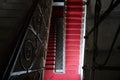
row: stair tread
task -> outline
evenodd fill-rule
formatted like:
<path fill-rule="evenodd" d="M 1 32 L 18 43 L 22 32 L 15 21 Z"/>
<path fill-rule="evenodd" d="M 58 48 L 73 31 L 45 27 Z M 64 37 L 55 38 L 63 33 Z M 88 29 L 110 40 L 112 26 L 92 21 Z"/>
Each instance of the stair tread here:
<path fill-rule="evenodd" d="M 70 5 L 78 5 L 78 6 L 82 4 L 82 1 L 68 1 L 64 3 L 66 4 L 65 5 L 69 6 Z"/>
<path fill-rule="evenodd" d="M 68 8 L 82 8 L 82 6 L 80 5 L 71 5 L 67 6 L 64 7 Z"/>
<path fill-rule="evenodd" d="M 76 14 L 66 13 L 66 17 L 81 17 L 82 15 L 82 13 Z"/>
<path fill-rule="evenodd" d="M 49 63 L 51 64 L 46 63 L 45 65 L 47 66 L 48 65 L 56 65 L 54 64 L 53 64 Z"/>
<path fill-rule="evenodd" d="M 66 23 L 66 25 L 71 26 L 71 25 L 74 26 L 81 26 L 81 24 L 80 23 L 76 23 L 68 22 L 70 23 Z"/>
<path fill-rule="evenodd" d="M 73 49 L 70 49 L 66 50 L 66 55 L 69 54 L 67 55 L 74 54 L 78 55 L 80 52 L 77 48 L 76 50 Z"/>

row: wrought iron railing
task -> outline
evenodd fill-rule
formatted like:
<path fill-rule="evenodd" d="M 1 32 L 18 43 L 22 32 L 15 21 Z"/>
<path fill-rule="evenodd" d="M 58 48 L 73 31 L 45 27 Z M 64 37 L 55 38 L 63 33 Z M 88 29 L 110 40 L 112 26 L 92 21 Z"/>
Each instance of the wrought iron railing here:
<path fill-rule="evenodd" d="M 52 0 L 32 0 L 32 5 L 25 17 L 26 17 L 23 23 L 22 23 L 24 26 L 21 31 L 16 47 L 14 50 L 14 51 L 9 62 L 1 80 L 19 80 L 23 79 L 28 80 L 43 80 L 43 79 L 44 61 L 46 52 L 47 40 L 49 30 L 50 18 L 51 12 Z"/>

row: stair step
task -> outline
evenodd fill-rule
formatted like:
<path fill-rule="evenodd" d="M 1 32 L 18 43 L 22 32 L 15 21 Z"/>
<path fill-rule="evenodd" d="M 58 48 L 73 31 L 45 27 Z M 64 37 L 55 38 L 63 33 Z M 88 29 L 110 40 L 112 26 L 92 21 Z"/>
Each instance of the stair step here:
<path fill-rule="evenodd" d="M 66 58 L 66 62 L 72 62 L 70 61 L 78 62 L 78 59 L 73 58 L 73 59 Z"/>
<path fill-rule="evenodd" d="M 75 41 L 80 42 L 80 39 L 66 39 L 66 41 Z"/>
<path fill-rule="evenodd" d="M 80 64 L 76 61 L 66 61 L 66 64 Z"/>
<path fill-rule="evenodd" d="M 48 44 L 48 48 L 55 48 L 56 46 L 56 44 L 52 43 L 54 44 L 50 43 Z"/>
<path fill-rule="evenodd" d="M 76 59 L 74 58 L 79 59 L 79 55 L 78 57 L 79 54 L 70 53 L 75 55 L 68 55 L 66 56 L 67 60 L 68 58 L 72 59 Z"/>
<path fill-rule="evenodd" d="M 79 63 L 75 64 L 67 64 L 66 67 L 78 67 L 79 65 Z"/>
<path fill-rule="evenodd" d="M 79 23 L 74 23 L 70 22 L 72 23 L 66 23 L 67 28 L 69 25 L 69 27 L 72 26 L 72 27 L 75 26 L 81 26 L 81 24 Z"/>
<path fill-rule="evenodd" d="M 73 17 L 69 17 L 65 19 L 68 20 L 72 20 L 70 21 L 74 20 L 79 21 L 81 20 L 81 18 Z"/>
<path fill-rule="evenodd" d="M 77 30 L 72 29 L 74 30 L 66 29 L 66 34 L 75 34 L 73 35 L 78 34 L 80 35 L 80 29 L 75 29 Z"/>
<path fill-rule="evenodd" d="M 79 46 L 66 46 L 65 49 L 70 50 L 79 50 L 80 49 Z"/>
<path fill-rule="evenodd" d="M 70 17 L 66 17 L 66 20 L 81 20 L 83 18 L 79 17 L 72 17 L 68 16 Z"/>
<path fill-rule="evenodd" d="M 78 11 L 78 12 L 71 11 L 69 12 L 70 11 L 66 12 L 66 15 L 83 15 L 81 14 L 83 13 Z M 71 17 L 73 16 L 69 16 Z M 83 16 L 81 16 L 81 17 L 82 17 Z"/>
<path fill-rule="evenodd" d="M 45 59 L 54 59 L 54 57 L 48 57 Z"/>
<path fill-rule="evenodd" d="M 48 65 L 56 65 L 53 63 L 46 63 L 45 65 L 47 66 Z"/>
<path fill-rule="evenodd" d="M 65 46 L 69 46 L 67 47 L 72 46 L 79 47 L 81 45 L 79 44 L 68 44 Z"/>
<path fill-rule="evenodd" d="M 68 32 L 80 32 L 81 31 L 80 28 L 66 28 L 67 33 Z M 72 31 L 72 29 L 73 29 L 73 30 Z M 80 34 L 81 33 L 79 33 L 79 34 Z"/>
<path fill-rule="evenodd" d="M 72 19 L 66 19 L 66 23 L 72 22 L 75 23 L 81 23 L 81 20 L 77 20 L 76 18 L 76 20 Z"/>
<path fill-rule="evenodd" d="M 71 30 L 69 29 L 77 30 L 81 30 L 81 29 L 80 25 L 72 25 L 66 24 L 66 30 Z"/>
<path fill-rule="evenodd" d="M 74 54 L 73 51 L 80 51 L 76 49 L 69 49 L 65 51 L 69 51 L 69 54 Z M 80 53 L 75 53 L 78 54 Z M 67 52 L 66 54 L 68 54 Z"/>
<path fill-rule="evenodd" d="M 46 61 L 55 61 L 55 59 L 53 58 L 49 59 L 51 58 L 47 58 Z"/>
<path fill-rule="evenodd" d="M 68 1 L 64 3 L 66 4 L 65 5 L 69 6 L 70 5 L 77 5 L 75 6 L 79 5 L 78 6 L 82 4 L 82 1 Z"/>
<path fill-rule="evenodd" d="M 67 41 L 64 43 L 74 45 L 80 44 L 80 41 Z M 76 40 L 77 40 L 77 39 L 76 38 Z"/>
<path fill-rule="evenodd" d="M 81 11 L 81 9 L 77 8 L 67 8 L 66 11 L 72 11 L 76 12 Z"/>
<path fill-rule="evenodd" d="M 81 30 L 79 26 L 75 27 L 77 26 L 71 27 L 67 27 L 66 25 L 66 30 Z"/>
<path fill-rule="evenodd" d="M 82 10 L 82 6 L 80 5 L 67 5 L 69 6 L 65 6 L 65 8 L 70 9 L 78 9 Z"/>
<path fill-rule="evenodd" d="M 66 17 L 66 19 L 75 19 L 79 20 L 83 18 L 79 17 L 74 17 L 68 16 L 70 17 Z"/>
<path fill-rule="evenodd" d="M 78 57 L 79 54 L 74 54 L 76 56 L 66 56 L 67 60 L 68 58 L 71 59 L 79 59 L 79 55 Z M 72 54 L 74 53 L 70 53 Z"/>
<path fill-rule="evenodd" d="M 54 53 L 50 54 L 52 53 L 48 53 L 47 56 L 55 56 L 55 54 Z"/>
<path fill-rule="evenodd" d="M 71 23 L 71 22 L 76 24 L 77 23 L 81 24 L 79 23 L 81 23 L 81 19 L 66 19 L 66 23 Z"/>
<path fill-rule="evenodd" d="M 79 54 L 81 52 L 74 50 L 75 51 L 71 51 L 67 50 L 66 52 L 67 56 L 74 56 L 75 54 Z"/>
<path fill-rule="evenodd" d="M 66 17 L 82 17 L 82 12 L 77 13 L 73 12 L 67 12 L 66 15 Z"/>
<path fill-rule="evenodd" d="M 74 48 L 72 47 L 76 48 L 79 48 L 80 47 L 79 44 L 75 45 L 73 45 L 69 44 L 69 45 L 64 46 L 67 48 L 68 47 Z"/>
<path fill-rule="evenodd" d="M 74 33 L 70 34 L 65 34 L 67 37 L 67 35 L 70 36 L 78 36 L 76 35 L 80 36 L 81 35 L 77 33 Z"/>
<path fill-rule="evenodd" d="M 65 43 L 67 44 L 76 45 L 80 44 L 80 41 L 66 41 Z"/>
<path fill-rule="evenodd" d="M 66 39 L 80 39 L 80 35 L 66 35 Z"/>
<path fill-rule="evenodd" d="M 80 31 L 81 31 L 80 28 L 76 28 L 76 29 L 75 28 L 73 30 L 70 30 L 70 28 L 66 28 L 66 32 L 71 32 L 72 35 L 73 33 L 79 32 L 78 34 L 80 34 Z M 75 30 L 74 30 L 75 29 Z M 69 33 L 70 34 L 70 33 Z"/>

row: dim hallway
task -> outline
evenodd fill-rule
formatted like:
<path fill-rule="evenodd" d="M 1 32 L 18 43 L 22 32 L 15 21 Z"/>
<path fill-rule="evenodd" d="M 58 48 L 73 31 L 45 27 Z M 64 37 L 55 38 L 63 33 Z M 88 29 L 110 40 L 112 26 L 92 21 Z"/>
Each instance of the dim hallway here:
<path fill-rule="evenodd" d="M 55 67 L 54 62 L 55 64 L 55 57 L 54 59 L 55 55 L 54 51 L 55 47 L 54 45 L 55 39 L 55 31 L 51 29 L 53 29 L 52 26 L 51 26 L 49 40 L 48 41 L 49 45 L 48 43 L 48 50 L 47 54 L 45 68 L 47 69 L 44 72 L 44 80 L 80 80 L 79 68 L 80 54 L 80 39 L 81 29 L 82 9 L 82 0 L 67 0 L 65 3 L 65 22 L 66 20 L 65 29 L 65 35 L 64 33 L 65 41 L 65 47 L 64 45 L 65 52 L 62 53 L 65 53 L 65 69 L 64 73 L 57 73 L 54 71 Z M 49 56 L 52 56 L 50 59 Z M 52 40 L 51 38 L 52 35 Z M 51 47 L 52 49 L 49 48 Z"/>

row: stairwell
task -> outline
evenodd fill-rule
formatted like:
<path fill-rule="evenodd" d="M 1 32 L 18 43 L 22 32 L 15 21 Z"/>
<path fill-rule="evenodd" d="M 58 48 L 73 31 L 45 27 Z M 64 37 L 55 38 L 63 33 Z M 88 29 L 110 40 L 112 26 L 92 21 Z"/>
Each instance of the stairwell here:
<path fill-rule="evenodd" d="M 65 2 L 65 23 L 66 23 L 65 27 L 65 31 L 64 35 L 65 43 L 64 41 L 65 45 L 64 47 L 65 51 L 65 73 L 55 73 L 53 68 L 53 70 L 45 70 L 44 76 L 44 80 L 81 80 L 81 74 L 79 74 L 79 70 L 80 54 L 80 44 L 81 40 L 80 42 L 81 35 L 82 15 L 82 0 L 68 0 L 66 1 Z M 48 52 L 49 50 L 49 45 L 48 47 Z M 54 66 L 53 64 L 52 66 Z M 47 64 L 47 61 L 46 62 Z"/>

